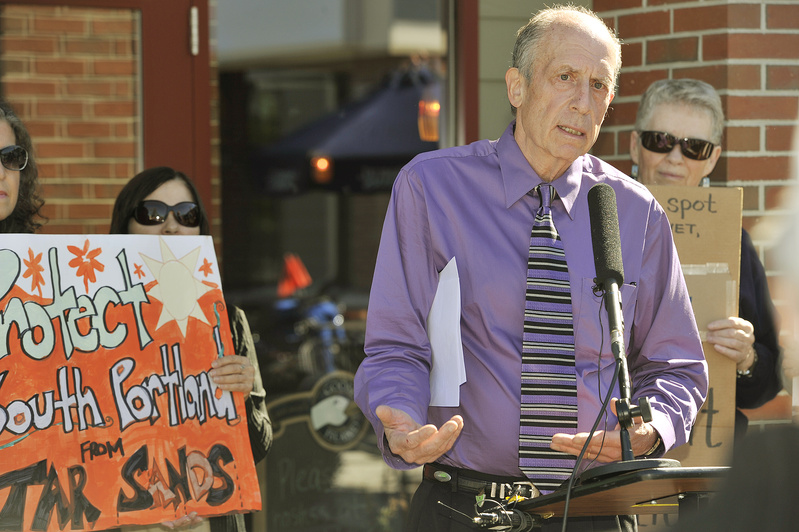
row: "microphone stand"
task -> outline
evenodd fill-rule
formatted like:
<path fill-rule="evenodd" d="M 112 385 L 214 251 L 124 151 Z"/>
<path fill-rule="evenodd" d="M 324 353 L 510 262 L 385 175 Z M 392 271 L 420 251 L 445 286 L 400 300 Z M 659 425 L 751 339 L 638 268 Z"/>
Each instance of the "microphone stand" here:
<path fill-rule="evenodd" d="M 629 428 L 633 426 L 635 417 L 641 417 L 644 422 L 651 422 L 652 412 L 648 396 L 640 398 L 637 406 L 632 406 L 631 382 L 627 363 L 624 339 L 624 327 L 619 286 L 614 277 L 603 280 L 596 279 L 598 287 L 604 291 L 603 297 L 609 320 L 611 347 L 617 366 L 620 397 L 616 404 L 617 417 L 619 421 L 622 455 L 621 461 L 602 465 L 584 472 L 580 477 L 581 482 L 623 472 L 660 467 L 680 467 L 680 461 L 659 458 L 655 459 L 636 459 L 632 450 Z"/>
<path fill-rule="evenodd" d="M 647 422 L 652 421 L 651 410 L 647 397 L 643 399 L 645 404 L 636 409 L 630 408 L 631 396 L 631 385 L 625 350 L 623 331 L 623 315 L 621 311 L 621 298 L 618 284 L 615 279 L 610 279 L 602 284 L 607 287 L 603 298 L 609 318 L 611 345 L 611 350 L 617 363 L 620 398 L 616 405 L 617 413 L 621 429 L 622 460 L 630 460 L 634 459 L 628 428 L 633 425 L 633 417 L 640 416 Z"/>

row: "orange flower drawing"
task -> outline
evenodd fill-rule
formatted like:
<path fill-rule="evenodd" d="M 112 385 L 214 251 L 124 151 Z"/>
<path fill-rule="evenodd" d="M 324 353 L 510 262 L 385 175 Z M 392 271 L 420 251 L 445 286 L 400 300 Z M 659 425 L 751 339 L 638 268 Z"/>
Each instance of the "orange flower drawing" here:
<path fill-rule="evenodd" d="M 70 267 L 76 268 L 76 275 L 83 278 L 86 292 L 88 293 L 89 282 L 96 283 L 96 278 L 95 271 L 104 271 L 104 265 L 95 259 L 102 252 L 102 248 L 96 248 L 90 251 L 89 248 L 89 241 L 87 238 L 82 249 L 72 245 L 67 246 L 68 250 L 76 256 L 69 263 Z"/>
<path fill-rule="evenodd" d="M 210 263 L 206 258 L 203 259 L 203 265 L 197 270 L 203 273 L 205 277 L 212 274 L 213 273 L 212 268 L 212 263 Z"/>
<path fill-rule="evenodd" d="M 31 291 L 37 290 L 40 297 L 42 296 L 42 286 L 46 285 L 41 273 L 45 269 L 41 266 L 42 252 L 35 256 L 31 248 L 29 248 L 29 260 L 23 259 L 24 264 L 27 268 L 22 278 L 31 278 Z"/>

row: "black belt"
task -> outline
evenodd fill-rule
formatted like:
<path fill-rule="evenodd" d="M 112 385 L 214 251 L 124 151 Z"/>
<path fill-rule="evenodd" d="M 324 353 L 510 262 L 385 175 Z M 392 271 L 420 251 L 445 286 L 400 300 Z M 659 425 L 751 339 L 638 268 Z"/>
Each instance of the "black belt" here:
<path fill-rule="evenodd" d="M 477 494 L 483 493 L 488 498 L 503 500 L 507 497 L 517 495 L 524 498 L 534 498 L 542 493 L 528 480 L 509 477 L 502 477 L 484 474 L 464 469 L 434 463 L 425 465 L 423 471 L 423 477 L 428 480 L 449 484 L 454 492 Z"/>

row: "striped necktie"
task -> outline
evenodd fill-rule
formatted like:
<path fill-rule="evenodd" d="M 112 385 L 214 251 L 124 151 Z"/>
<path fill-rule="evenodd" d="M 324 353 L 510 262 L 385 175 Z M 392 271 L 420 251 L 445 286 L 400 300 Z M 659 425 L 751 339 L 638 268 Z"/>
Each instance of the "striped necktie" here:
<path fill-rule="evenodd" d="M 519 455 L 520 470 L 544 493 L 552 491 L 568 478 L 575 463 L 576 457 L 550 449 L 551 436 L 557 433 L 575 433 L 577 428 L 577 401 L 572 310 L 569 275 L 563 245 L 552 220 L 551 201 L 556 193 L 552 185 L 542 184 L 529 193 L 540 196 L 541 204 L 536 214 L 531 234 L 528 261 L 524 326 L 522 350 L 521 407 Z"/>

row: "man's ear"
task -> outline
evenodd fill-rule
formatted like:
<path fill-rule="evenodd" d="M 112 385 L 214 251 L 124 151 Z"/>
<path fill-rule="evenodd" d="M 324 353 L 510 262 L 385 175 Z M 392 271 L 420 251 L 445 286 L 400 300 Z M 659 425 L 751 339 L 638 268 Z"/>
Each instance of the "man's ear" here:
<path fill-rule="evenodd" d="M 510 103 L 513 107 L 518 108 L 521 104 L 523 99 L 524 79 L 517 67 L 511 67 L 506 71 L 505 78 L 508 98 Z"/>

